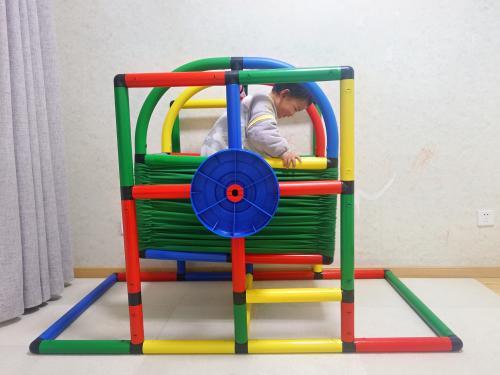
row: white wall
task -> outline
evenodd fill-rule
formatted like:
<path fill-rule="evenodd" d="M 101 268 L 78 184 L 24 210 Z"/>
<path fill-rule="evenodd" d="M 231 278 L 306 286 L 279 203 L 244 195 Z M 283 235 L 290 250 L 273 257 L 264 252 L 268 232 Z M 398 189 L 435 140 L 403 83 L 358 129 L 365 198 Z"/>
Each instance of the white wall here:
<path fill-rule="evenodd" d="M 356 168 L 357 172 L 356 261 L 359 266 L 487 266 L 500 265 L 500 219 L 495 227 L 477 228 L 476 209 L 491 208 L 500 216 L 500 149 L 498 139 L 500 116 L 500 3 L 492 0 L 406 1 L 250 1 L 209 1 L 55 0 L 64 127 L 66 131 L 67 167 L 70 190 L 73 242 L 77 267 L 123 265 L 119 191 L 112 78 L 116 73 L 131 72 L 168 71 L 193 59 L 215 56 L 264 56 L 280 59 L 299 66 L 352 65 L 356 72 Z M 202 118 L 183 124 L 183 147 L 187 150 L 197 149 L 214 115 L 214 111 L 185 114 Z M 154 116 L 148 142 L 150 151 L 158 151 L 161 125 L 171 94 Z M 308 145 L 302 140 L 311 133 L 306 125 L 286 126 L 285 133 L 300 151 L 308 152 Z M 131 90 L 132 118 L 134 122 L 147 90 Z M 338 87 L 330 83 L 326 90 L 337 107 Z"/>

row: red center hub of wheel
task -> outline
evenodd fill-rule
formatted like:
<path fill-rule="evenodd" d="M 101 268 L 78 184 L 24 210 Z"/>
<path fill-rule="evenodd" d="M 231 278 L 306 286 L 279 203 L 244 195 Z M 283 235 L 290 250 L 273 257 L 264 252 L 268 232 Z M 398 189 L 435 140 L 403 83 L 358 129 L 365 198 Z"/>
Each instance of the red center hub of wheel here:
<path fill-rule="evenodd" d="M 228 187 L 226 191 L 226 195 L 228 200 L 234 203 L 240 202 L 243 199 L 244 195 L 244 191 L 243 187 L 237 184 L 233 184 Z"/>

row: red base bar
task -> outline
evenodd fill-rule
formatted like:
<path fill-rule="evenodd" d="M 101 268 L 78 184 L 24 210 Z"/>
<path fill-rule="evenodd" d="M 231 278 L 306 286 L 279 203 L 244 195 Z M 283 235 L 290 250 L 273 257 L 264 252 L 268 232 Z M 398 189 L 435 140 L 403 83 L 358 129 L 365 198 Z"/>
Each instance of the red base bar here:
<path fill-rule="evenodd" d="M 254 271 L 253 276 L 254 281 L 274 280 L 314 280 L 314 272 L 305 270 L 303 271 Z"/>
<path fill-rule="evenodd" d="M 448 351 L 452 351 L 452 344 L 450 338 L 446 337 L 407 337 L 403 338 L 355 338 L 356 351 L 361 353 L 390 352 L 425 352 Z"/>
<path fill-rule="evenodd" d="M 141 281 L 175 281 L 177 280 L 177 276 L 176 272 L 142 272 L 141 271 L 140 276 Z M 117 273 L 117 281 L 122 282 L 126 281 L 126 276 L 125 272 L 119 272 L 121 273 Z"/>
<path fill-rule="evenodd" d="M 246 257 L 246 263 L 259 264 L 320 264 L 323 262 L 323 258 L 321 255 L 313 254 L 248 254 Z"/>
<path fill-rule="evenodd" d="M 313 195 L 341 194 L 342 190 L 342 182 L 335 180 L 322 180 L 318 181 L 300 181 L 280 182 L 280 196 L 290 196 Z"/>
<path fill-rule="evenodd" d="M 157 73 L 149 73 L 127 74 L 125 76 L 125 82 L 127 87 L 167 87 L 190 86 L 204 86 L 225 85 L 225 72 L 209 72 L 179 72 Z"/>
<path fill-rule="evenodd" d="M 385 269 L 357 269 L 354 271 L 355 279 L 385 279 Z M 339 269 L 323 269 L 322 275 L 324 279 L 340 279 L 341 277 Z"/>
<path fill-rule="evenodd" d="M 297 270 L 275 271 L 254 271 L 254 280 L 310 280 L 314 279 L 314 272 L 307 270 Z M 177 277 L 176 272 L 140 272 L 140 281 L 176 281 Z M 384 269 L 359 269 L 355 271 L 355 279 L 384 279 Z M 324 269 L 322 273 L 324 279 L 340 279 L 340 270 L 336 269 Z M 260 260 L 264 260 L 263 255 L 257 255 L 247 255 L 246 259 L 246 263 L 250 263 L 259 264 Z M 303 257 L 322 257 L 318 255 L 292 254 L 285 254 L 283 255 L 275 255 L 276 257 L 289 256 L 291 255 Z M 287 263 L 280 258 L 277 258 L 277 264 L 303 264 L 297 259 Z M 126 277 L 124 272 L 119 272 L 116 279 L 120 282 L 126 281 Z M 321 262 L 315 262 L 304 261 L 304 264 L 321 264 Z M 261 263 L 273 264 L 266 260 Z M 260 257 L 256 260 L 254 257 Z"/>

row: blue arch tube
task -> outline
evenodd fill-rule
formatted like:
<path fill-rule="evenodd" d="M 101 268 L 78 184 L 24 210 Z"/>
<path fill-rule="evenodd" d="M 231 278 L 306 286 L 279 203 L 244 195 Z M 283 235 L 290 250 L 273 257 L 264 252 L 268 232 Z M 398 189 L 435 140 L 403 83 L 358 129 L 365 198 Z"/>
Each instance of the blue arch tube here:
<path fill-rule="evenodd" d="M 327 139 L 327 157 L 332 158 L 338 158 L 339 144 L 338 127 L 334 112 L 328 99 L 319 86 L 314 82 L 303 83 L 309 90 L 314 100 L 319 106 L 325 122 Z M 264 69 L 287 68 L 294 68 L 294 66 L 278 60 L 259 57 L 243 57 L 243 68 L 248 69 Z"/>

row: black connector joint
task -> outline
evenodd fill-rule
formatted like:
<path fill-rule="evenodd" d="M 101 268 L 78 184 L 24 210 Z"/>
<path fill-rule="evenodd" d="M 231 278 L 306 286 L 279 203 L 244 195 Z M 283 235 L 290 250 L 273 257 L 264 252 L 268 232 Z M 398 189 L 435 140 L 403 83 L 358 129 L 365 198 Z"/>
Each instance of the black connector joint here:
<path fill-rule="evenodd" d="M 354 194 L 354 181 L 342 181 L 342 194 Z"/>
<path fill-rule="evenodd" d="M 341 69 L 341 79 L 354 79 L 354 70 L 352 67 L 348 66 L 342 66 Z"/>
<path fill-rule="evenodd" d="M 226 71 L 225 74 L 225 84 L 239 84 L 239 71 L 235 70 L 233 71 Z"/>
<path fill-rule="evenodd" d="M 145 162 L 145 154 L 135 154 L 134 161 L 135 159 L 135 163 L 139 163 L 144 164 Z"/>
<path fill-rule="evenodd" d="M 121 187 L 120 188 L 121 196 L 121 200 L 133 200 L 132 193 L 132 186 L 123 186 Z"/>
<path fill-rule="evenodd" d="M 126 87 L 125 76 L 125 74 L 116 74 L 114 78 L 114 87 Z"/>
<path fill-rule="evenodd" d="M 343 290 L 342 293 L 342 302 L 345 303 L 354 303 L 354 290 Z"/>
<path fill-rule="evenodd" d="M 143 344 L 136 344 L 130 343 L 130 354 L 143 354 Z"/>
<path fill-rule="evenodd" d="M 241 343 L 235 343 L 235 353 L 238 354 L 248 354 L 248 342 L 240 344 Z"/>
<path fill-rule="evenodd" d="M 333 257 L 328 256 L 324 256 L 324 254 L 322 258 L 323 260 L 322 264 L 327 265 L 331 264 L 333 261 Z"/>
<path fill-rule="evenodd" d="M 342 345 L 342 352 L 345 353 L 355 353 L 356 351 L 356 347 L 354 342 L 343 342 Z"/>
<path fill-rule="evenodd" d="M 321 280 L 323 279 L 323 275 L 322 272 L 314 272 L 313 274 L 314 280 Z"/>
<path fill-rule="evenodd" d="M 230 69 L 233 70 L 243 70 L 243 57 L 232 57 L 230 60 Z"/>
<path fill-rule="evenodd" d="M 137 306 L 142 304 L 142 301 L 141 292 L 136 292 L 138 293 L 128 293 L 128 302 L 129 306 Z"/>
<path fill-rule="evenodd" d="M 327 168 L 338 168 L 338 159 L 336 158 L 327 158 Z"/>
<path fill-rule="evenodd" d="M 30 352 L 34 354 L 40 354 L 39 348 L 41 343 L 43 340 L 43 339 L 39 337 L 34 340 L 34 341 L 30 343 L 29 348 Z"/>
<path fill-rule="evenodd" d="M 448 337 L 450 338 L 452 345 L 452 350 L 453 352 L 457 352 L 461 350 L 463 348 L 463 344 L 462 340 L 455 335 L 454 334 Z"/>
<path fill-rule="evenodd" d="M 241 305 L 246 304 L 246 292 L 233 292 L 233 301 L 234 305 Z"/>

